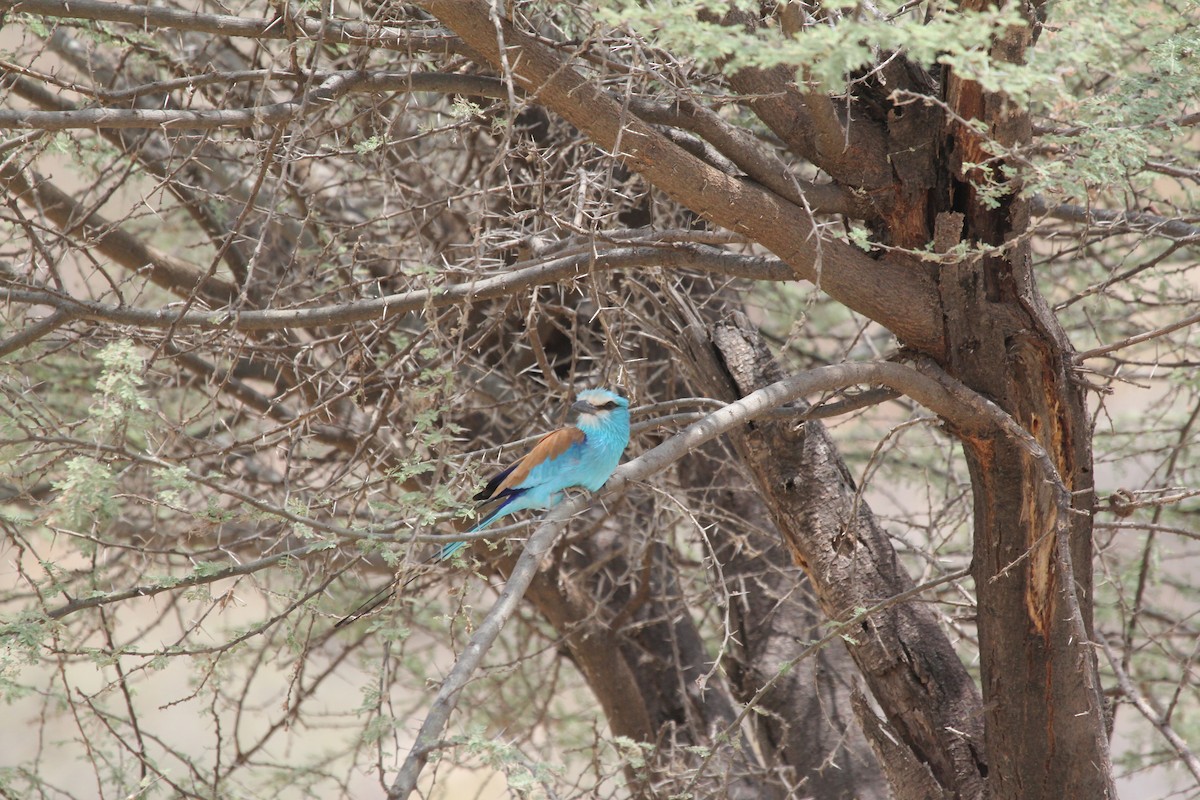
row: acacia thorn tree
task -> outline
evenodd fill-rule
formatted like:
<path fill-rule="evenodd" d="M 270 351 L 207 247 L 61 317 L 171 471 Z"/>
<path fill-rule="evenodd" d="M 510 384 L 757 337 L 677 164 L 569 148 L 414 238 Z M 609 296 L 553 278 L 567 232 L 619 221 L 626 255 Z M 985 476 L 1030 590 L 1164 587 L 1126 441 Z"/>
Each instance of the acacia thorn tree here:
<path fill-rule="evenodd" d="M 455 796 L 825 798 L 1104 798 L 1198 792 L 1197 594 L 1187 571 L 1196 551 L 1200 339 L 1196 335 L 1200 12 L 1194 3 L 1058 2 L 585 2 L 455 0 L 238 3 L 0 0 L 0 232 L 0 433 L 3 530 L 0 795 L 17 797 Z M 630 397 L 636 425 L 626 461 L 599 496 L 575 494 L 540 520 L 514 519 L 446 565 L 425 558 L 472 524 L 474 490 L 564 417 L 574 391 L 599 384 Z M 386 601 L 361 620 L 334 627 L 373 591 Z"/>

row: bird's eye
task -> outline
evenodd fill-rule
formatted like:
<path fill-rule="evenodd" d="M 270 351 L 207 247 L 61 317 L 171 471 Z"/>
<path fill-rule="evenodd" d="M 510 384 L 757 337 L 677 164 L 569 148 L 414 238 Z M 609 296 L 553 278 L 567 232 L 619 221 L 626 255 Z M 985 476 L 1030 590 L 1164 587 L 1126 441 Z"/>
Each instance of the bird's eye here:
<path fill-rule="evenodd" d="M 599 407 L 604 410 L 611 410 L 617 407 L 617 404 L 613 401 L 608 401 Z"/>

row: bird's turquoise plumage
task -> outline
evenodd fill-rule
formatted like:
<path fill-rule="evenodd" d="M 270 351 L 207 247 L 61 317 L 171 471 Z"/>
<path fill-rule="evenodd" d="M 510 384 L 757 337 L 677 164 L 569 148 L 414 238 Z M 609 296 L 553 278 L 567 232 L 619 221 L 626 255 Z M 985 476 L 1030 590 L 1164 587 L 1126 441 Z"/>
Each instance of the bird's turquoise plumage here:
<path fill-rule="evenodd" d="M 542 437 L 529 453 L 495 476 L 473 499 L 480 501 L 483 517 L 467 533 L 480 532 L 501 517 L 526 509 L 548 509 L 561 502 L 564 490 L 577 487 L 595 491 L 600 489 L 615 470 L 628 443 L 630 435 L 629 402 L 624 398 L 603 388 L 583 391 L 570 409 L 577 416 L 574 423 Z M 390 597 L 394 580 L 336 625 L 343 626 L 371 612 Z M 468 543 L 461 541 L 447 544 L 433 559 L 446 560 Z"/>
<path fill-rule="evenodd" d="M 627 399 L 607 390 L 594 389 L 581 392 L 571 410 L 578 416 L 575 423 L 543 437 L 527 455 L 494 477 L 474 499 L 481 501 L 486 509 L 484 517 L 467 532 L 474 533 L 484 529 L 501 517 L 526 509 L 549 509 L 561 502 L 564 489 L 579 487 L 594 491 L 601 488 L 616 468 L 629 440 L 629 408 Z M 448 559 L 468 542 L 456 542 L 445 546 L 438 555 L 439 560 Z"/>

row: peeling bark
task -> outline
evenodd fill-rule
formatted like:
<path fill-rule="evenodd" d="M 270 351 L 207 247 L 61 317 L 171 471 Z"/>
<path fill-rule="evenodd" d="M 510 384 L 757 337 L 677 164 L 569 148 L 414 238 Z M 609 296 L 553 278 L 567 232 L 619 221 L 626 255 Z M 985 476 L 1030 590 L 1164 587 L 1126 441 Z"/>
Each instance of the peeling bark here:
<path fill-rule="evenodd" d="M 944 365 L 948 372 L 1004 408 L 1048 453 L 1072 498 L 1069 547 L 1061 548 L 1055 533 L 1060 514 L 1042 471 L 1016 443 L 1001 436 L 962 438 L 972 478 L 975 522 L 974 561 L 988 750 L 991 758 L 988 793 L 997 798 L 1114 797 L 1096 658 L 1092 645 L 1077 635 L 1076 612 L 1088 638 L 1092 636 L 1092 484 L 1091 431 L 1081 386 L 1072 376 L 1070 343 L 1035 286 L 1029 245 L 1021 238 L 1029 226 L 1028 202 L 1019 196 L 1020 182 L 998 171 L 990 178 L 965 165 L 994 159 L 979 132 L 958 121 L 947 124 L 945 148 L 951 183 L 941 202 L 963 218 L 960 239 L 985 253 L 942 269 L 937 276 L 949 349 Z M 1011 147 L 1031 141 L 1029 115 L 1002 96 L 950 74 L 944 88 L 946 101 L 960 120 L 984 120 L 994 146 Z M 992 51 L 998 60 L 1019 61 L 1032 41 L 1033 25 L 1009 29 Z M 985 195 L 984 188 L 1002 190 L 999 204 Z"/>
<path fill-rule="evenodd" d="M 935 800 L 940 797 L 949 800 L 954 797 L 953 793 L 939 785 L 927 766 L 918 760 L 910 749 L 905 746 L 885 722 L 877 717 L 862 693 L 855 693 L 853 700 L 854 711 L 866 735 L 884 768 L 889 784 L 893 789 L 892 800 Z"/>

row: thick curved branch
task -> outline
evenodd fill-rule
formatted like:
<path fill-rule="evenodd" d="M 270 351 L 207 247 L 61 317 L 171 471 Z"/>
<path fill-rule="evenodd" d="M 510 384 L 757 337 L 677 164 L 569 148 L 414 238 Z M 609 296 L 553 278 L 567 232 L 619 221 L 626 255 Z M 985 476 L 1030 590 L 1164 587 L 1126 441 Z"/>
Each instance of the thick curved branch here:
<path fill-rule="evenodd" d="M 623 108 L 622 104 L 570 67 L 555 50 L 512 26 L 508 20 L 494 16 L 494 8 L 484 0 L 427 0 L 421 3 L 499 70 L 503 65 L 498 42 L 521 57 L 513 60 L 512 79 L 538 101 L 586 133 L 599 146 L 619 155 L 623 162 L 675 199 L 713 222 L 761 243 L 790 265 L 798 277 L 815 283 L 832 297 L 890 329 L 905 342 L 926 352 L 940 353 L 943 348 L 941 318 L 931 274 L 923 268 L 873 260 L 849 243 L 821 238 L 806 210 L 751 182 L 733 177 L 693 156 Z"/>

